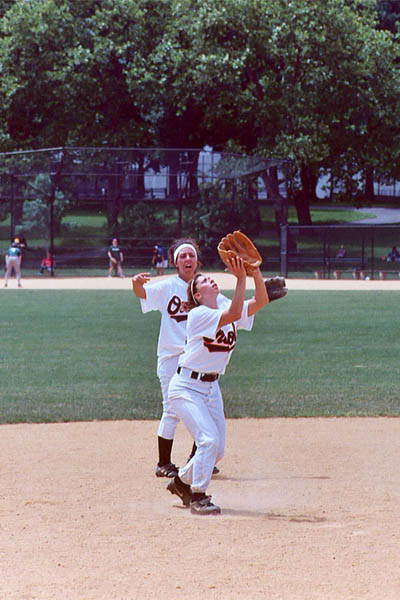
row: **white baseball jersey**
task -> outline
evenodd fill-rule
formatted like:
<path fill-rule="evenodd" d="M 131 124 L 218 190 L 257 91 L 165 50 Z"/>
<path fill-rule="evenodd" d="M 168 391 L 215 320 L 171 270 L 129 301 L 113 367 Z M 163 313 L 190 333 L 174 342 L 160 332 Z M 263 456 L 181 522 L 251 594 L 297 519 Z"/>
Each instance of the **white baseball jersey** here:
<path fill-rule="evenodd" d="M 222 313 L 230 305 L 230 300 L 219 293 L 217 300 L 218 309 L 213 309 L 203 305 L 198 306 L 189 312 L 187 324 L 187 341 L 184 352 L 179 359 L 179 366 L 203 373 L 224 373 L 236 343 L 236 335 L 237 329 L 252 330 L 254 316 L 248 317 L 248 302 L 244 302 L 241 318 L 237 321 L 224 326 L 218 329 L 218 323 Z"/>
<path fill-rule="evenodd" d="M 157 356 L 160 358 L 166 358 L 178 355 L 182 352 L 186 338 L 186 329 L 188 313 L 181 311 L 182 302 L 187 301 L 187 283 L 177 275 L 165 279 L 149 283 L 144 286 L 146 293 L 146 299 L 140 299 L 143 314 L 156 309 L 161 312 L 161 320 L 157 350 Z"/>

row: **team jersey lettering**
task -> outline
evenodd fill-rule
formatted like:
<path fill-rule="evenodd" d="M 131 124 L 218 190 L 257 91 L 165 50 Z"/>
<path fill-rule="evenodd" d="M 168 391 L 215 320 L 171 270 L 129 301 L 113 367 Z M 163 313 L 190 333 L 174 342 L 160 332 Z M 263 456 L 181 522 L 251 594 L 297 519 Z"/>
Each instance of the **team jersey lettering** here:
<path fill-rule="evenodd" d="M 235 346 L 236 340 L 236 331 L 234 327 L 226 336 L 222 329 L 218 330 L 215 340 L 211 338 L 203 337 L 203 345 L 207 348 L 209 352 L 229 352 L 233 350 Z"/>
<path fill-rule="evenodd" d="M 182 300 L 175 294 L 170 300 L 167 306 L 167 312 L 171 318 L 177 322 L 181 322 L 187 320 L 188 316 L 188 313 L 179 314 L 181 311 Z"/>

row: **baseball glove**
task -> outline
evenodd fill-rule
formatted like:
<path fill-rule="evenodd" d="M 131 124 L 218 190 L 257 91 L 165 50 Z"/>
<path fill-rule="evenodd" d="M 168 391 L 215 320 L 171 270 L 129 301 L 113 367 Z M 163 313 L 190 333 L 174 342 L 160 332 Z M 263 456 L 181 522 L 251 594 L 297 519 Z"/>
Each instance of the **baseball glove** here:
<path fill-rule="evenodd" d="M 271 278 L 265 279 L 264 281 L 268 296 L 270 302 L 277 299 L 282 298 L 286 295 L 288 291 L 285 280 L 283 277 L 276 276 Z"/>
<path fill-rule="evenodd" d="M 253 242 L 244 234 L 237 230 L 232 233 L 227 235 L 221 239 L 217 247 L 218 252 L 222 261 L 227 265 L 227 259 L 238 256 L 243 259 L 244 264 L 247 275 L 251 276 L 255 268 L 259 267 L 261 265 L 262 259 L 260 254 Z"/>

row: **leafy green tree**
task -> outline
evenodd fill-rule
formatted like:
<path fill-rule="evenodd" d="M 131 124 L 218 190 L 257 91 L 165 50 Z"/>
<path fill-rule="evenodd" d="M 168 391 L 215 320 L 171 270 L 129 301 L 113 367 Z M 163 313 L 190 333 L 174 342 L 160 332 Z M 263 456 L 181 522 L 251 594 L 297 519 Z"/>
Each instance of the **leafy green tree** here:
<path fill-rule="evenodd" d="M 35 234 L 44 235 L 48 247 L 50 240 L 50 230 L 51 222 L 50 209 L 52 181 L 49 175 L 44 173 L 37 175 L 32 184 L 28 184 L 26 192 L 30 199 L 25 200 L 23 204 L 22 219 L 15 229 L 15 233 Z M 60 231 L 61 221 L 67 210 L 69 205 L 69 201 L 60 190 L 56 190 L 53 205 L 53 224 L 55 233 Z"/>
<path fill-rule="evenodd" d="M 177 225 L 176 218 L 171 217 L 171 211 L 167 209 L 156 209 L 152 203 L 139 202 L 125 207 L 122 213 L 122 220 L 120 229 L 120 233 L 143 240 L 144 245 L 148 245 L 148 237 L 156 241 L 157 238 L 172 237 L 176 236 L 177 232 Z"/>
<path fill-rule="evenodd" d="M 132 146 L 138 143 L 149 142 L 151 138 L 140 117 L 138 109 L 127 88 L 124 74 L 126 61 L 133 50 L 131 42 L 136 36 L 136 26 L 141 14 L 137 1 L 86 0 L 82 3 L 69 0 L 37 0 L 30 2 L 16 0 L 2 17 L 0 25 L 2 70 L 3 75 L 0 87 L 2 102 L 1 116 L 10 137 L 21 148 L 112 143 Z"/>
<path fill-rule="evenodd" d="M 357 2 L 334 0 L 318 3 L 311 0 L 222 0 L 217 4 L 210 1 L 185 0 L 176 4 L 180 11 L 170 45 L 179 63 L 175 70 L 177 77 L 190 78 L 191 85 L 180 86 L 181 94 L 176 104 L 183 110 L 190 95 L 196 90 L 196 96 L 206 108 L 205 117 L 209 129 L 216 132 L 211 143 L 226 143 L 228 134 L 247 151 L 266 156 L 290 157 L 297 169 L 300 184 L 296 199 L 300 222 L 309 223 L 309 202 L 315 198 L 315 187 L 322 169 L 333 169 L 334 175 L 339 178 L 372 169 L 388 169 L 392 152 L 399 153 L 394 114 L 398 114 L 399 78 L 394 64 L 395 46 L 392 38 L 376 29 L 375 2 L 364 2 L 361 10 Z M 191 25 L 187 16 L 191 13 L 196 15 Z"/>
<path fill-rule="evenodd" d="M 259 214 L 255 203 L 251 201 L 251 196 L 247 187 L 247 183 L 236 183 L 232 181 L 223 183 L 206 185 L 200 191 L 200 197 L 196 204 L 184 212 L 183 229 L 183 234 L 194 234 L 204 249 L 214 249 L 216 241 L 220 239 L 222 231 L 229 229 L 241 229 L 248 234 L 258 234 L 260 223 Z"/>
<path fill-rule="evenodd" d="M 398 45 L 392 32 L 379 30 L 375 0 L 326 0 L 320 3 L 310 0 L 123 0 L 45 0 L 5 2 L 0 3 L 0 26 L 2 78 L 0 82 L 0 146 L 37 147 L 75 145 L 163 146 L 199 148 L 207 143 L 218 149 L 234 145 L 242 151 L 263 156 L 289 157 L 292 162 L 292 184 L 300 223 L 310 222 L 309 204 L 315 197 L 315 186 L 322 172 L 330 172 L 334 180 L 345 181 L 350 195 L 357 197 L 364 193 L 365 182 L 382 173 L 394 175 L 400 148 L 397 126 L 399 101 Z M 278 213 L 284 219 L 284 201 L 276 192 L 276 173 L 261 173 L 274 198 Z M 168 152 L 159 159 L 176 172 L 179 155 Z M 189 158 L 194 170 L 196 159 L 195 150 Z M 362 185 L 353 175 L 363 173 Z"/>

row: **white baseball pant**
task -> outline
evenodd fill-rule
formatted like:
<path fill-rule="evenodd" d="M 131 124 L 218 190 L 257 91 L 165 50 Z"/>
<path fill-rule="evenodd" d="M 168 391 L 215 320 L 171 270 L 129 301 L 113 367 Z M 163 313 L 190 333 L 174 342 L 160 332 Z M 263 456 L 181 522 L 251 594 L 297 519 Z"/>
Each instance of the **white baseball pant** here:
<path fill-rule="evenodd" d="M 178 365 L 179 355 L 158 359 L 157 374 L 159 378 L 161 387 L 163 402 L 163 411 L 158 430 L 158 436 L 169 440 L 174 439 L 176 428 L 180 420 L 171 405 L 171 403 L 168 398 L 168 389 L 170 381 L 174 374 L 176 373 Z"/>
<path fill-rule="evenodd" d="M 8 256 L 6 263 L 6 267 L 5 280 L 7 283 L 9 276 L 10 278 L 13 268 L 14 268 L 17 280 L 19 283 L 21 276 L 20 266 L 20 262 L 19 258 L 9 257 Z"/>
<path fill-rule="evenodd" d="M 191 486 L 192 492 L 205 492 L 209 486 L 214 466 L 224 456 L 225 438 L 225 420 L 222 397 L 218 382 L 204 382 L 192 379 L 187 375 L 187 368 L 179 374 L 175 374 L 171 380 L 169 387 L 169 399 L 176 414 L 182 421 L 196 443 L 197 449 L 195 454 L 179 471 L 179 476 L 183 482 Z"/>

